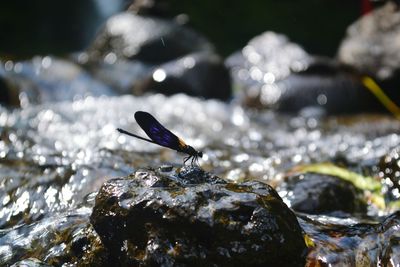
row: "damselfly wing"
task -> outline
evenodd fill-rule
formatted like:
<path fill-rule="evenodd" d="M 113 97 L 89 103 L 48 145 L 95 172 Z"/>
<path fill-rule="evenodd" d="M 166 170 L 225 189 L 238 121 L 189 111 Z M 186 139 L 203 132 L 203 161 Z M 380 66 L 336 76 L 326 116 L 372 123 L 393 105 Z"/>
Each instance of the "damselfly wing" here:
<path fill-rule="evenodd" d="M 150 114 L 143 111 L 139 111 L 134 114 L 135 119 L 139 125 L 145 132 L 150 139 L 145 138 L 131 133 L 122 129 L 118 128 L 117 130 L 121 133 L 125 134 L 165 147 L 181 152 L 185 153 L 189 156 L 184 159 L 184 163 L 190 159 L 192 159 L 192 164 L 198 160 L 198 157 L 202 157 L 202 151 L 197 151 L 192 147 L 186 144 L 183 140 L 178 137 L 165 127 Z"/>

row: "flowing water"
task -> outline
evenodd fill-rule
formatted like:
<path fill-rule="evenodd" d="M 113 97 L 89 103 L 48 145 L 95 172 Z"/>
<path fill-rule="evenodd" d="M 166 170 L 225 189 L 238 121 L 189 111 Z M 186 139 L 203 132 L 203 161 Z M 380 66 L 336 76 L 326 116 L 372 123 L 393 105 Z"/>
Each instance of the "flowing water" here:
<path fill-rule="evenodd" d="M 122 128 L 138 134 L 145 135 L 135 122 L 133 114 L 138 110 L 148 111 L 167 127 L 195 148 L 203 151 L 204 155 L 200 162 L 201 167 L 223 178 L 236 182 L 254 179 L 278 186 L 285 177 L 284 173 L 299 165 L 326 162 L 336 163 L 362 175 L 376 177 L 380 176 L 379 161 L 398 147 L 400 142 L 400 122 L 386 115 L 361 115 L 342 117 L 325 117 L 313 110 L 307 110 L 296 116 L 281 115 L 270 111 L 257 111 L 245 110 L 234 103 L 228 104 L 214 100 L 203 100 L 182 95 L 168 97 L 156 94 L 142 97 L 127 96 L 111 97 L 89 97 L 69 102 L 35 105 L 29 105 L 21 109 L 8 109 L 0 106 L 0 204 L 0 265 L 11 264 L 24 258 L 33 257 L 45 261 L 62 256 L 69 241 L 86 229 L 96 193 L 104 182 L 113 177 L 126 176 L 138 168 L 148 166 L 157 167 L 164 164 L 181 166 L 184 156 L 173 151 L 133 138 L 119 134 L 115 128 Z M 298 215 L 304 231 L 318 244 L 325 244 L 322 237 L 326 235 L 320 226 L 344 226 L 361 222 L 376 222 L 394 210 L 370 208 L 365 216 L 351 216 L 345 219 L 337 217 Z"/>

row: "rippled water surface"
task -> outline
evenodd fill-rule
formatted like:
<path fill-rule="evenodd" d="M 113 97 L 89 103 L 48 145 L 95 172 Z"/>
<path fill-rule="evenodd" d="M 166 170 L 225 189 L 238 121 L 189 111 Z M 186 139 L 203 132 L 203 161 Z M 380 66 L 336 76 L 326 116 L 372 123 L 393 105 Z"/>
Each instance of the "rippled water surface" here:
<path fill-rule="evenodd" d="M 182 95 L 167 97 L 160 95 L 142 97 L 125 96 L 119 97 L 88 98 L 71 102 L 33 106 L 12 110 L 0 106 L 0 175 L 1 179 L 0 204 L 0 258 L 2 264 L 20 259 L 20 255 L 31 256 L 40 255 L 40 249 L 32 250 L 32 246 L 41 246 L 49 258 L 56 257 L 66 243 L 54 241 L 58 235 L 77 236 L 87 222 L 93 202 L 93 192 L 97 192 L 103 182 L 113 177 L 127 175 L 139 167 L 151 166 L 157 167 L 163 164 L 181 165 L 184 155 L 117 133 L 116 128 L 120 127 L 138 134 L 145 135 L 134 120 L 133 113 L 138 110 L 148 111 L 167 127 L 195 148 L 205 153 L 199 164 L 206 170 L 232 181 L 255 179 L 267 182 L 274 186 L 279 184 L 285 172 L 298 165 L 310 163 L 333 162 L 365 175 L 379 176 L 377 165 L 380 159 L 398 146 L 400 142 L 400 123 L 389 116 L 379 115 L 366 115 L 326 118 L 311 109 L 295 117 L 276 114 L 270 111 L 258 112 L 246 111 L 234 104 L 227 104 L 212 100 L 206 101 Z"/>

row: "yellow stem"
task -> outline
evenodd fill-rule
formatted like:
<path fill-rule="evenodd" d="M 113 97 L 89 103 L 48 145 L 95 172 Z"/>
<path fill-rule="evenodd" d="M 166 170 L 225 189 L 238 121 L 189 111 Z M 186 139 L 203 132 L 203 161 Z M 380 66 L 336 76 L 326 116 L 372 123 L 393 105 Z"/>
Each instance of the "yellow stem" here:
<path fill-rule="evenodd" d="M 400 120 L 400 109 L 384 92 L 375 81 L 371 78 L 367 76 L 363 76 L 365 77 L 362 77 L 362 82 L 366 88 L 370 90 L 375 96 L 385 107 L 388 110 L 398 119 Z"/>

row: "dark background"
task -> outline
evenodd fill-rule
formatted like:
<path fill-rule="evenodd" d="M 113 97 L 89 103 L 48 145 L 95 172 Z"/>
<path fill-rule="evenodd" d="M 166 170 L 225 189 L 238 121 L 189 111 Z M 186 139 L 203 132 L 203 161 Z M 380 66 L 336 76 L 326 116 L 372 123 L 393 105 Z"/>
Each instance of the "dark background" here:
<path fill-rule="evenodd" d="M 361 0 L 256 0 L 252 1 L 226 0 L 217 1 L 213 0 L 168 0 L 150 2 L 141 0 L 134 3 L 138 6 L 146 6 L 140 13 L 167 18 L 173 18 L 180 14 L 186 14 L 189 19 L 187 24 L 207 36 L 214 44 L 221 55 L 226 56 L 241 48 L 252 38 L 266 30 L 270 30 L 286 34 L 291 40 L 304 46 L 308 52 L 323 55 L 334 56 L 338 46 L 345 33 L 347 26 L 361 15 Z M 63 54 L 84 49 L 91 41 L 101 25 L 109 16 L 128 8 L 132 1 L 122 0 L 71 0 L 67 1 L 41 0 L 28 1 L 24 0 L 9 0 L 0 2 L 0 31 L 2 36 L 0 43 L 0 58 L 18 58 L 29 57 L 36 54 Z"/>

